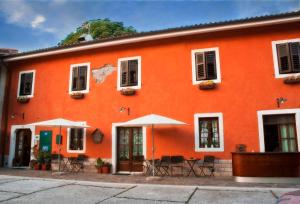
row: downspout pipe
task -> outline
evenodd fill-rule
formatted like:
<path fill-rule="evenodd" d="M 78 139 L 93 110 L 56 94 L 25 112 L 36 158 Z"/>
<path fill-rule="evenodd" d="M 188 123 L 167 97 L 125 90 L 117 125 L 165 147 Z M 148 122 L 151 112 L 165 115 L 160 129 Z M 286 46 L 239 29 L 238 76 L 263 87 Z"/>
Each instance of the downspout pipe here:
<path fill-rule="evenodd" d="M 8 94 L 9 84 L 8 69 L 6 63 L 0 57 L 0 117 L 1 115 L 0 122 L 0 146 L 1 162 L 0 166 L 4 166 L 5 164 L 5 156 L 7 137 L 8 115 Z"/>

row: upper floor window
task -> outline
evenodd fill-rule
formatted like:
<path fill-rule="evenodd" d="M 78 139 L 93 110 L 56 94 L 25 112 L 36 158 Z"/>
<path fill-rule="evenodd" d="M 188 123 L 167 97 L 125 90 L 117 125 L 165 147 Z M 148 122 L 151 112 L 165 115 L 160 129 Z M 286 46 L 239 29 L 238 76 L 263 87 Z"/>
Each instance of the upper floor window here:
<path fill-rule="evenodd" d="M 141 88 L 141 57 L 132 57 L 128 58 L 122 58 L 118 60 L 118 90 L 120 90 L 124 88 L 130 88 L 137 89 Z"/>
<path fill-rule="evenodd" d="M 33 97 L 34 92 L 34 88 L 35 72 L 36 71 L 32 70 L 30 71 L 26 71 L 20 72 L 19 77 L 18 93 L 18 97 L 20 96 L 24 96 Z"/>
<path fill-rule="evenodd" d="M 211 80 L 217 83 L 221 82 L 220 76 L 220 72 L 219 53 L 218 48 L 207 48 L 209 49 L 204 49 L 192 50 L 192 65 L 193 69 L 192 74 L 193 80 L 193 84 L 198 84 L 202 82 L 207 80 Z"/>
<path fill-rule="evenodd" d="M 198 151 L 224 151 L 223 125 L 223 118 L 222 113 L 212 113 L 208 114 L 195 114 L 194 118 L 195 128 L 195 150 Z"/>
<path fill-rule="evenodd" d="M 300 73 L 300 39 L 296 39 L 292 40 L 276 41 L 272 42 L 273 48 L 273 54 L 275 70 L 275 76 L 276 78 L 280 78 L 290 76 L 294 74 Z"/>
<path fill-rule="evenodd" d="M 77 64 L 71 65 L 70 76 L 70 84 L 69 91 L 70 93 L 75 92 L 80 92 L 87 93 L 89 90 L 89 77 L 90 67 L 90 63 L 86 63 L 82 64 Z"/>

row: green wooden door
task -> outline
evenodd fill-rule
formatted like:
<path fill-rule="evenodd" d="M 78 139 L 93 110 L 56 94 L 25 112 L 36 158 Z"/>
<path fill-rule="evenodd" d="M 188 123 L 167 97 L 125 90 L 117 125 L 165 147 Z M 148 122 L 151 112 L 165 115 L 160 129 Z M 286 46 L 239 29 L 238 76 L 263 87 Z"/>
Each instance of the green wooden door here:
<path fill-rule="evenodd" d="M 51 153 L 52 147 L 52 131 L 40 131 L 40 142 L 39 147 L 40 151 L 47 152 Z"/>

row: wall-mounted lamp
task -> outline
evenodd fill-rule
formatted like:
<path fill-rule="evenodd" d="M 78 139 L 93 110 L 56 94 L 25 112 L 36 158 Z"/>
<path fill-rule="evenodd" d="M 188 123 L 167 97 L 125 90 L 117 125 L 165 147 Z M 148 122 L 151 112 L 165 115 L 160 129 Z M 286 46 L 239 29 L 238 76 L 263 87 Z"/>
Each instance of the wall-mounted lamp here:
<path fill-rule="evenodd" d="M 280 105 L 286 102 L 288 100 L 285 98 L 281 97 L 276 99 L 278 108 L 280 108 Z"/>
<path fill-rule="evenodd" d="M 120 113 L 127 111 L 127 114 L 130 115 L 130 108 L 129 107 L 125 108 L 127 107 L 120 107 L 119 112 L 122 112 Z"/>
<path fill-rule="evenodd" d="M 16 118 L 17 116 L 22 117 L 23 121 L 25 118 L 25 113 L 12 113 L 11 116 L 12 119 Z"/>

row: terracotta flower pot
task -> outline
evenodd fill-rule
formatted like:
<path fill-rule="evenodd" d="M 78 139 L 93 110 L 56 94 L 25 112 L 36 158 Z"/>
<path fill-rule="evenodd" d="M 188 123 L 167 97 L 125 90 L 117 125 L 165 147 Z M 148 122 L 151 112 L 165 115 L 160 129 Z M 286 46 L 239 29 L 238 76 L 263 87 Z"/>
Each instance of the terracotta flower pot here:
<path fill-rule="evenodd" d="M 101 168 L 97 168 L 97 173 L 100 174 L 102 173 L 102 168 L 100 167 Z"/>
<path fill-rule="evenodd" d="M 208 82 L 203 82 L 199 84 L 199 89 L 202 90 L 206 90 L 215 89 L 216 88 L 216 84 L 215 83 L 211 81 L 206 81 Z"/>
<path fill-rule="evenodd" d="M 41 170 L 46 171 L 47 169 L 47 164 L 42 164 Z"/>
<path fill-rule="evenodd" d="M 70 95 L 73 99 L 83 99 L 85 95 L 84 93 L 74 93 Z"/>
<path fill-rule="evenodd" d="M 300 83 L 300 75 L 296 76 L 293 76 L 285 78 L 284 79 L 284 83 L 287 84 L 295 84 Z"/>
<path fill-rule="evenodd" d="M 18 97 L 17 100 L 19 103 L 28 103 L 30 99 L 29 97 Z"/>
<path fill-rule="evenodd" d="M 105 174 L 109 174 L 110 172 L 110 167 L 108 166 L 103 166 L 102 169 L 102 173 Z"/>
<path fill-rule="evenodd" d="M 34 164 L 34 170 L 39 170 L 40 168 L 40 164 Z"/>
<path fill-rule="evenodd" d="M 132 89 L 128 88 L 126 89 L 122 89 L 121 92 L 122 95 L 131 96 L 129 95 L 134 95 L 136 91 L 134 90 L 136 89 Z"/>

